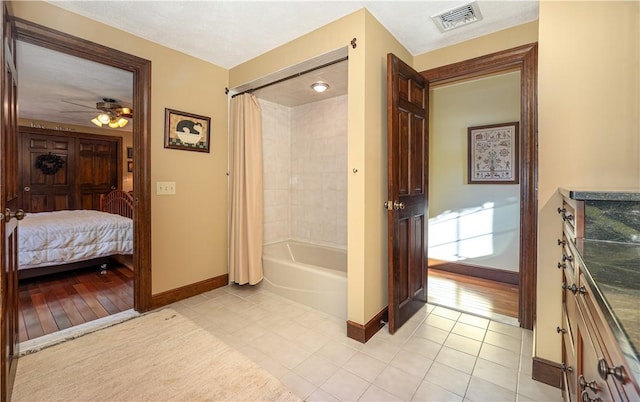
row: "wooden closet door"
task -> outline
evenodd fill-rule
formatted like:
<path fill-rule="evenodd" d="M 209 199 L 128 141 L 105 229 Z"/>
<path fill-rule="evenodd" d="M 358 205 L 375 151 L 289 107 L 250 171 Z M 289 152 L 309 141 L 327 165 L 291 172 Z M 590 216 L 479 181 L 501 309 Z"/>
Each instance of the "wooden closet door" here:
<path fill-rule="evenodd" d="M 77 208 L 84 209 L 99 209 L 99 204 L 100 194 L 105 194 L 119 187 L 117 169 L 119 163 L 117 142 L 114 141 L 79 138 L 77 148 L 78 161 L 77 166 L 76 184 L 77 190 Z"/>
<path fill-rule="evenodd" d="M 74 208 L 74 198 L 73 168 L 74 162 L 73 154 L 75 139 L 67 137 L 43 135 L 20 132 L 21 144 L 21 181 L 22 187 L 21 192 L 22 200 L 21 205 L 24 210 L 31 213 L 53 211 Z M 64 165 L 55 174 L 46 174 L 36 167 L 37 157 L 50 153 L 59 156 L 64 160 Z"/>

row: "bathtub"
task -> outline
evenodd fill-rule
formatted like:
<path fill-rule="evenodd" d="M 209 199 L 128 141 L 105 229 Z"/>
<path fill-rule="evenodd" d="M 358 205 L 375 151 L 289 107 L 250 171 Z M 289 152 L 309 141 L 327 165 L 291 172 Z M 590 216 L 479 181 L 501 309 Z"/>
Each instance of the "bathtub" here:
<path fill-rule="evenodd" d="M 294 241 L 284 241 L 263 246 L 263 265 L 264 273 L 263 288 L 279 295 L 345 320 L 347 316 L 347 254 L 346 250 Z"/>

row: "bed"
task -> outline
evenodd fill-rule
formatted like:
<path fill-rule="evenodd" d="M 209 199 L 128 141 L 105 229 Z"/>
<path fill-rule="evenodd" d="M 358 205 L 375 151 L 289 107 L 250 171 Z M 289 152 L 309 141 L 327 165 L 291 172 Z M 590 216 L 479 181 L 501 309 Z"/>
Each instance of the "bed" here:
<path fill-rule="evenodd" d="M 18 277 L 22 279 L 84 267 L 106 264 L 111 256 L 133 254 L 133 199 L 130 193 L 118 189 L 100 197 L 100 211 L 92 210 L 65 210 L 50 212 L 30 213 L 19 223 Z"/>

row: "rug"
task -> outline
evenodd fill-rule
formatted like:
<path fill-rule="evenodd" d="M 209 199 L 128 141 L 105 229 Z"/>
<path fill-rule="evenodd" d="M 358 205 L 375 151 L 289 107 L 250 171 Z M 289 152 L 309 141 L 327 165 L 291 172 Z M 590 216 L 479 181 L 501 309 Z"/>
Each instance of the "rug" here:
<path fill-rule="evenodd" d="M 12 400 L 17 401 L 160 401 L 268 401 L 300 401 L 297 397 L 287 389 L 274 377 L 240 353 L 234 350 L 211 334 L 170 308 L 142 316 L 24 356 L 19 358 Z"/>

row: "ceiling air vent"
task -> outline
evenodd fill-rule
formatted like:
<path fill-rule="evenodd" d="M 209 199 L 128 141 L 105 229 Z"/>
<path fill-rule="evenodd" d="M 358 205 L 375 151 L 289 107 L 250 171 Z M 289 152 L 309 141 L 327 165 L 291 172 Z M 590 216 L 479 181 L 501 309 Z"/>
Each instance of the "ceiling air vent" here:
<path fill-rule="evenodd" d="M 476 1 L 464 5 L 450 10 L 449 10 L 431 17 L 441 32 L 445 32 L 483 19 Z"/>

